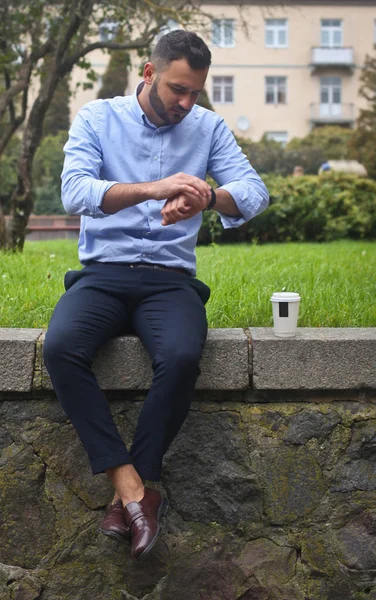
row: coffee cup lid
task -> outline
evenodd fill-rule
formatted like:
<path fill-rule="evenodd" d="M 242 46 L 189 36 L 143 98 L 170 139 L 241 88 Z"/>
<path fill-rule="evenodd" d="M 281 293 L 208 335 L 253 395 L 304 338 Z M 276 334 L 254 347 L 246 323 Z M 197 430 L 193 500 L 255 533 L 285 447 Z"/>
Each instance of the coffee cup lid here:
<path fill-rule="evenodd" d="M 301 299 L 298 293 L 292 292 L 274 292 L 270 300 L 272 301 L 279 302 L 297 302 Z"/>

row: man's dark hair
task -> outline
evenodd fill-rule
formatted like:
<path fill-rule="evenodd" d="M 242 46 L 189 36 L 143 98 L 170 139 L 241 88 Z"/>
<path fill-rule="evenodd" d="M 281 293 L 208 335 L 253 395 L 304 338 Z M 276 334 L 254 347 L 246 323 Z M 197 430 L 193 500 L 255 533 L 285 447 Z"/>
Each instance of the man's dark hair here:
<path fill-rule="evenodd" d="M 151 61 L 156 65 L 159 70 L 163 70 L 173 61 L 182 59 L 186 59 L 191 68 L 197 70 L 201 70 L 209 67 L 211 63 L 211 52 L 206 44 L 197 34 L 183 30 L 175 30 L 161 37 L 152 52 L 151 57 Z"/>

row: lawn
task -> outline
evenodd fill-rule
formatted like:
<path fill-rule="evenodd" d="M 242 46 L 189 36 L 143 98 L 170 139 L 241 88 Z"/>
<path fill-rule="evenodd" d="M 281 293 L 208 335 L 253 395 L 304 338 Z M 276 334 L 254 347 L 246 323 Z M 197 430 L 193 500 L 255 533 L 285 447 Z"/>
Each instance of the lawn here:
<path fill-rule="evenodd" d="M 339 241 L 326 244 L 293 243 L 258 246 L 245 244 L 197 247 L 198 276 L 212 288 L 212 295 L 207 305 L 209 327 L 227 327 L 272 326 L 270 296 L 274 291 L 298 291 L 302 297 L 298 326 L 303 327 L 365 327 L 376 326 L 376 244 L 372 242 Z M 80 268 L 77 256 L 77 246 L 75 241 L 50 241 L 46 242 L 27 242 L 23 254 L 0 253 L 0 327 L 46 327 L 56 303 L 63 291 L 63 276 L 67 270 Z"/>

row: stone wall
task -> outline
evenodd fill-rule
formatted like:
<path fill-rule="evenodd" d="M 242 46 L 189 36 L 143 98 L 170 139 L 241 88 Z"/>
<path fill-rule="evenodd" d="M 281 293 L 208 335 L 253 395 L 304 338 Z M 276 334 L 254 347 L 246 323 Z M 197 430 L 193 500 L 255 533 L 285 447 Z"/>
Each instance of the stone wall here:
<path fill-rule="evenodd" d="M 96 532 L 105 506 L 112 494 L 106 476 L 91 477 L 88 461 L 73 429 L 55 399 L 41 359 L 43 330 L 0 330 L 0 600 L 376 600 L 376 332 L 372 329 L 300 329 L 296 339 L 279 340 L 266 328 L 243 330 L 211 330 L 204 352 L 195 400 L 183 429 L 165 459 L 163 483 L 171 504 L 160 538 L 147 560 L 137 564 L 130 558 L 129 546 L 120 546 Z M 131 440 L 138 413 L 151 377 L 150 361 L 136 337 L 114 339 L 97 357 L 94 368 L 101 386 L 106 389 L 117 425 L 127 443 Z"/>

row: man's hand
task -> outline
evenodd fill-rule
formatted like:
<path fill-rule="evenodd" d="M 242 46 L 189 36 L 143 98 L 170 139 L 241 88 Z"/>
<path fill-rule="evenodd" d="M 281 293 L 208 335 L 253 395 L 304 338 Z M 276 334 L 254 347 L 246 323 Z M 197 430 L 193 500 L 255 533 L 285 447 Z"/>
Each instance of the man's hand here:
<path fill-rule="evenodd" d="M 152 194 L 150 196 L 158 200 L 170 199 L 180 194 L 186 194 L 190 196 L 197 197 L 208 202 L 210 200 L 211 196 L 210 186 L 204 181 L 197 177 L 183 173 L 179 173 L 155 182 L 150 182 Z"/>
<path fill-rule="evenodd" d="M 209 201 L 207 197 L 200 196 L 190 193 L 180 193 L 168 199 L 161 211 L 162 218 L 162 225 L 170 225 L 180 221 L 189 219 L 196 215 L 207 207 Z"/>

